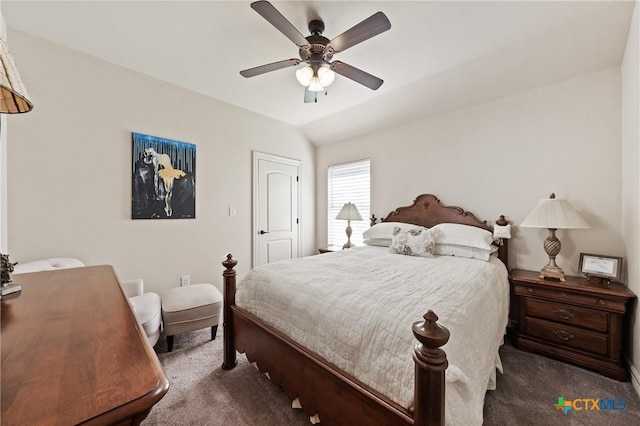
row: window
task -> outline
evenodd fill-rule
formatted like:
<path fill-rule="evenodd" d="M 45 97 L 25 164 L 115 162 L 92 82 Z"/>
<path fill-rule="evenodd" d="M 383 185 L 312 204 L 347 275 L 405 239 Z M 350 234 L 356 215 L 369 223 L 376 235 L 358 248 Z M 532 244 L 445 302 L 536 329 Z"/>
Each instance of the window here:
<path fill-rule="evenodd" d="M 356 245 L 362 245 L 362 234 L 370 226 L 370 159 L 354 162 L 329 166 L 328 171 L 328 244 L 341 246 L 347 242 L 346 228 L 348 223 L 344 220 L 335 219 L 345 203 L 355 204 L 363 220 L 359 221 L 351 221 L 352 233 L 351 242 Z"/>

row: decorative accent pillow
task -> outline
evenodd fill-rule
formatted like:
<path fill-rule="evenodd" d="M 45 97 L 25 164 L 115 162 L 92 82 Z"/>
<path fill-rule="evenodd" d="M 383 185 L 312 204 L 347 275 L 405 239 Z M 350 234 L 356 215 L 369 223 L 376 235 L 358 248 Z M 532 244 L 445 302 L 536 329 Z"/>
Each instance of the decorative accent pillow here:
<path fill-rule="evenodd" d="M 454 245 L 450 244 L 435 244 L 434 255 L 443 255 L 488 261 L 491 255 L 497 251 L 498 247 L 492 244 L 492 250 L 479 249 L 474 247 Z"/>
<path fill-rule="evenodd" d="M 493 236 L 491 232 L 474 226 L 449 223 L 442 223 L 430 228 L 433 230 L 437 228 L 440 232 L 437 239 L 437 244 L 446 244 L 471 247 L 492 251 Z"/>
<path fill-rule="evenodd" d="M 406 223 L 396 222 L 382 222 L 375 225 L 363 232 L 363 239 L 366 240 L 389 239 L 389 244 L 393 236 L 394 227 L 398 227 L 402 230 L 419 229 L 425 229 L 423 227 L 416 225 Z"/>
<path fill-rule="evenodd" d="M 390 253 L 424 257 L 433 257 L 434 253 L 436 237 L 437 237 L 438 231 L 433 231 L 426 228 L 406 230 L 406 231 L 397 226 L 394 228 L 392 242 L 390 248 Z"/>

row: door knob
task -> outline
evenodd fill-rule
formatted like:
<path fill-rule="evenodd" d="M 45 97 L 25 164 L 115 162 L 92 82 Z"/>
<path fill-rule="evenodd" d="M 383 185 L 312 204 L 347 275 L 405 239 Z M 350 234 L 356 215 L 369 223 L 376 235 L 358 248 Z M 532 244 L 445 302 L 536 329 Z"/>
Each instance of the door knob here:
<path fill-rule="evenodd" d="M 262 234 L 267 234 L 270 232 L 262 230 L 261 230 L 260 229 L 259 234 L 264 235 Z"/>

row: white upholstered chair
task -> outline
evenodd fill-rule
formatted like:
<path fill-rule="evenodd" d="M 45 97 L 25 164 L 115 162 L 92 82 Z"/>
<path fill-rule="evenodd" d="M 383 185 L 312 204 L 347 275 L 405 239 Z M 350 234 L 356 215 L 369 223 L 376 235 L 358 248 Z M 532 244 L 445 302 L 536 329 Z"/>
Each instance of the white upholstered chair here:
<path fill-rule="evenodd" d="M 13 274 L 17 274 L 61 269 L 80 267 L 85 266 L 83 262 L 74 258 L 47 258 L 49 259 L 44 259 L 21 263 L 21 262 L 15 265 Z"/>
<path fill-rule="evenodd" d="M 121 280 L 120 285 L 132 308 L 138 321 L 142 326 L 152 347 L 156 344 L 160 336 L 161 330 L 161 300 L 159 295 L 152 292 L 144 293 L 144 280 L 139 278 L 137 279 Z"/>

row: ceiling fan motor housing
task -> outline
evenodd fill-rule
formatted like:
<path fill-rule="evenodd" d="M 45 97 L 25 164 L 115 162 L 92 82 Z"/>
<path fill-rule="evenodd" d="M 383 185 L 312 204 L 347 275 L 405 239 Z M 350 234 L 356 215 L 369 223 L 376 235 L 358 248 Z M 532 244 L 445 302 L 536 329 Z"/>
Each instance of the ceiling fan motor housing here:
<path fill-rule="evenodd" d="M 309 32 L 313 35 L 320 35 L 324 32 L 325 26 L 322 20 L 311 20 L 308 25 Z"/>
<path fill-rule="evenodd" d="M 309 61 L 312 63 L 318 62 L 319 66 L 323 61 L 325 62 L 330 61 L 333 57 L 334 52 L 329 44 L 331 40 L 321 35 L 325 27 L 323 22 L 319 20 L 311 20 L 308 26 L 311 35 L 304 38 L 308 41 L 308 45 L 301 47 L 299 51 L 300 58 L 304 61 Z"/>

